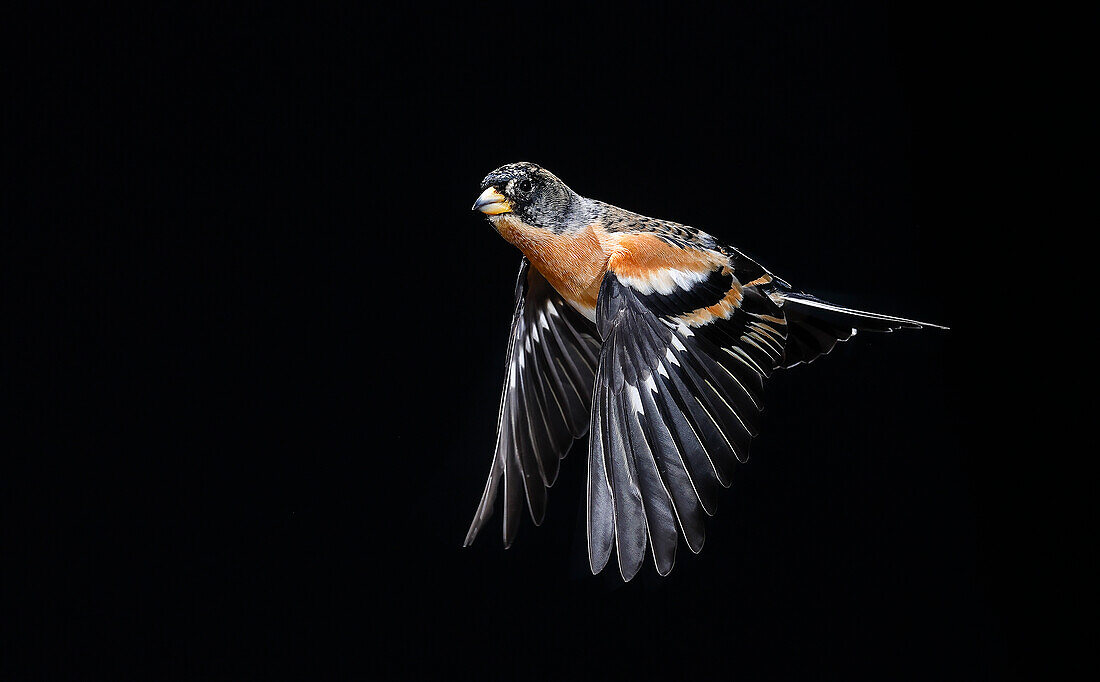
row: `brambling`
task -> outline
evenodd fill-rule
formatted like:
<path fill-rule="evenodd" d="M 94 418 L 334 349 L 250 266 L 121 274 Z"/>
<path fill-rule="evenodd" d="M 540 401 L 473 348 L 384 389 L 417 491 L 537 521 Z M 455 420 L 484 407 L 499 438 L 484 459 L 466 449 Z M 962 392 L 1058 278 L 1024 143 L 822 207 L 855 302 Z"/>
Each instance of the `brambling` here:
<path fill-rule="evenodd" d="M 529 162 L 501 166 L 486 177 L 473 209 L 485 214 L 498 233 L 522 252 L 494 453 L 485 489 L 464 544 L 470 545 L 490 516 L 503 481 L 503 535 L 506 548 L 516 536 L 525 501 L 536 526 L 545 518 L 547 494 L 573 441 L 588 433 L 587 524 L 589 564 L 593 574 L 602 571 L 615 547 L 620 574 L 627 582 L 639 572 L 649 546 L 658 574 L 667 575 L 674 565 L 680 535 L 694 554 L 702 550 L 705 535 L 703 517 L 714 513 L 719 487 L 730 487 L 735 462 L 745 463 L 760 411 L 762 382 L 775 370 L 813 361 L 860 331 L 886 332 L 898 329 L 945 326 L 841 307 L 798 291 L 741 252 L 696 229 L 669 221 L 650 218 L 577 194 L 549 171 Z"/>

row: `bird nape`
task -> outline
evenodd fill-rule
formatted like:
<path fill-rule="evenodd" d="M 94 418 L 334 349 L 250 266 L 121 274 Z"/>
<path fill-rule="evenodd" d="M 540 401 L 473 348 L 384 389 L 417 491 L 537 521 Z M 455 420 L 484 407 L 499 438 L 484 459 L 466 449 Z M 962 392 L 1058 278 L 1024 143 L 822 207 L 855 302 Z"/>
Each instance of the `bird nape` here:
<path fill-rule="evenodd" d="M 603 571 L 615 547 L 620 574 L 627 582 L 638 573 L 649 547 L 658 573 L 666 576 L 674 564 L 681 535 L 690 551 L 701 552 L 705 538 L 704 515 L 713 515 L 719 488 L 730 487 L 735 463 L 746 461 L 760 412 L 762 383 L 774 371 L 814 360 L 859 332 L 943 326 L 837 306 L 796 290 L 744 254 L 689 226 L 646 217 L 577 194 L 546 169 L 532 163 L 513 163 L 489 173 L 473 208 L 487 215 L 497 232 L 522 252 L 494 452 L 486 486 L 464 544 L 470 545 L 491 515 L 503 481 L 503 537 L 506 548 L 514 541 L 525 504 L 536 526 L 545 518 L 547 494 L 573 441 L 589 433 L 587 488 L 588 557 L 592 573 Z"/>

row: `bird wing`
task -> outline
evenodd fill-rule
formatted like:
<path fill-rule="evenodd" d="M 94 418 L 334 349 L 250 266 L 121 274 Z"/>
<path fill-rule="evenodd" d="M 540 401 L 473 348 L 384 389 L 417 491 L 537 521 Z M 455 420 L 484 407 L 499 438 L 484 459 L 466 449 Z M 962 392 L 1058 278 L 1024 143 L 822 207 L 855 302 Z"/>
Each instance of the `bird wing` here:
<path fill-rule="evenodd" d="M 781 361 L 787 331 L 783 311 L 768 294 L 773 280 L 766 271 L 741 266 L 733 253 L 708 251 L 680 257 L 675 268 L 640 268 L 628 258 L 612 257 L 601 286 L 597 306 L 597 328 L 603 342 L 595 381 L 589 449 L 587 514 L 590 567 L 595 574 L 602 571 L 616 546 L 621 575 L 628 581 L 639 571 L 649 544 L 659 574 L 666 575 L 673 567 L 680 533 L 691 551 L 700 552 L 704 539 L 703 514 L 714 514 L 718 486 L 729 487 L 735 462 L 745 462 L 761 405 L 759 394 L 763 381 Z"/>
<path fill-rule="evenodd" d="M 516 535 L 525 498 L 535 525 L 540 525 L 545 515 L 547 491 L 557 477 L 560 459 L 566 455 L 573 441 L 588 431 L 592 388 L 599 354 L 599 344 L 593 324 L 570 307 L 538 271 L 523 257 L 517 281 L 514 312 L 507 353 L 506 374 L 498 417 L 497 439 L 487 483 L 464 544 L 469 547 L 492 513 L 500 482 L 504 482 L 504 545 L 510 546 Z"/>

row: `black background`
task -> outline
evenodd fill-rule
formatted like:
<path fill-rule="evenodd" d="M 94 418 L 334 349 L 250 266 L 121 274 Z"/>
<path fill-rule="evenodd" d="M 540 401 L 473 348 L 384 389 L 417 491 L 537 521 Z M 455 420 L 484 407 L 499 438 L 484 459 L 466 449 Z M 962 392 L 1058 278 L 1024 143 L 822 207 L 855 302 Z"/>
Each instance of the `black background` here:
<path fill-rule="evenodd" d="M 347 676 L 552 678 L 783 678 L 1016 677 L 1025 665 L 1023 611 L 1042 598 L 1022 589 L 1023 555 L 1041 553 L 1030 512 L 1040 492 L 1025 483 L 1026 435 L 1012 424 L 1037 418 L 1005 369 L 1012 342 L 990 334 L 1016 299 L 1004 262 L 1042 278 L 1010 238 L 1012 203 L 998 192 L 998 166 L 1024 150 L 1023 135 L 999 115 L 1012 58 L 997 40 L 999 18 L 924 6 L 753 3 L 735 10 L 462 7 L 310 12 L 265 3 L 246 9 L 164 7 L 135 14 L 41 7 L 21 43 L 30 68 L 14 76 L 29 105 L 15 114 L 34 132 L 21 139 L 26 164 L 13 184 L 4 289 L 25 306 L 6 365 L 15 372 L 12 415 L 30 444 L 16 448 L 5 533 L 5 598 L 14 608 L 6 664 L 55 678 L 232 679 Z M 487 172 L 517 159 L 542 163 L 582 194 L 699 227 L 740 248 L 800 288 L 845 304 L 949 324 L 953 330 L 859 336 L 822 361 L 775 377 L 755 452 L 709 525 L 707 547 L 660 580 L 650 565 L 630 584 L 586 570 L 579 445 L 566 461 L 542 529 L 525 520 L 516 546 L 502 550 L 497 516 L 471 550 L 460 547 L 489 465 L 518 254 L 469 209 Z"/>

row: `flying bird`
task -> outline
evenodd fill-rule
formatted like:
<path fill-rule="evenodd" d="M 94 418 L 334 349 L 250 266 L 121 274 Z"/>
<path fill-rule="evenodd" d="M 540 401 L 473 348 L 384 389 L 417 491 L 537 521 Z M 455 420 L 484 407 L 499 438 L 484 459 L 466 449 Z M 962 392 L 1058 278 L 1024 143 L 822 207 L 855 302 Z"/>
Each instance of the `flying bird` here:
<path fill-rule="evenodd" d="M 495 499 L 503 493 L 503 544 L 512 545 L 525 504 L 536 526 L 545 519 L 548 492 L 573 441 L 588 434 L 587 512 L 588 558 L 593 574 L 603 571 L 614 547 L 621 576 L 627 582 L 637 574 L 649 550 L 659 575 L 667 575 L 674 565 L 680 536 L 692 553 L 702 551 L 705 515 L 713 515 L 720 488 L 730 487 L 734 465 L 747 461 L 750 442 L 756 435 L 763 383 L 775 370 L 810 362 L 861 331 L 887 332 L 902 328 L 947 327 L 838 306 L 799 291 L 739 251 L 688 225 L 643 216 L 576 193 L 548 170 L 523 161 L 502 166 L 486 176 L 473 209 L 486 215 L 498 233 L 522 252 L 494 452 L 485 489 L 464 543 L 469 547 L 493 513 Z"/>

